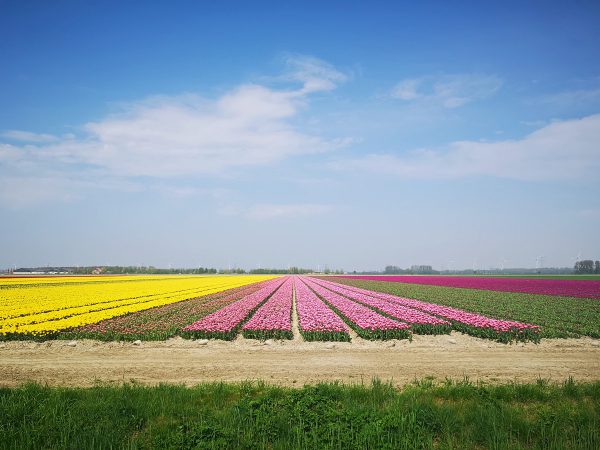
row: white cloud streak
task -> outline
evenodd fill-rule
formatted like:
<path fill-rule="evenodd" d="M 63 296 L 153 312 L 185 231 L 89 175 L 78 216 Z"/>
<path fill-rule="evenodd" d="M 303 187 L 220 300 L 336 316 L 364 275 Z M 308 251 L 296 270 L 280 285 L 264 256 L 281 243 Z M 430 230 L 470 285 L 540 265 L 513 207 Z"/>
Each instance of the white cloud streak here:
<path fill-rule="evenodd" d="M 339 71 L 332 65 L 322 60 L 310 56 L 302 55 L 288 55 L 285 60 L 289 70 L 287 78 L 302 83 L 303 87 L 300 91 L 301 94 L 305 94 L 322 91 L 330 91 L 336 88 L 340 84 L 348 80 L 348 76 Z"/>
<path fill-rule="evenodd" d="M 600 172 L 600 114 L 577 119 L 556 122 L 543 127 L 521 139 L 492 142 L 462 141 L 455 142 L 443 149 L 419 149 L 403 154 L 371 154 L 362 158 L 335 161 L 330 166 L 338 170 L 351 170 L 390 174 L 409 179 L 453 179 L 472 176 L 486 176 L 533 181 L 578 180 L 587 177 L 597 177 Z"/>
<path fill-rule="evenodd" d="M 58 141 L 60 138 L 56 136 L 49 134 L 42 134 L 19 130 L 8 130 L 0 134 L 1 137 L 16 141 L 31 143 L 41 143 Z"/>
<path fill-rule="evenodd" d="M 600 88 L 591 88 L 589 89 L 582 89 L 566 91 L 553 94 L 549 94 L 536 99 L 529 100 L 528 103 L 533 104 L 539 104 L 550 105 L 564 108 L 575 107 L 600 103 Z"/>
<path fill-rule="evenodd" d="M 111 180 L 135 180 L 137 176 L 161 179 L 165 183 L 179 179 L 212 176 L 227 177 L 238 169 L 269 165 L 292 156 L 325 152 L 346 145 L 350 141 L 345 139 L 326 139 L 297 129 L 291 121 L 307 106 L 312 93 L 329 91 L 345 80 L 346 76 L 324 61 L 305 56 L 289 56 L 286 60 L 286 78 L 288 86 L 277 88 L 251 83 L 238 85 L 217 98 L 206 98 L 195 94 L 155 97 L 127 105 L 121 113 L 82 126 L 78 137 L 71 135 L 57 136 L 10 129 L 0 134 L 6 141 L 0 144 L 0 177 L 12 180 L 13 186 L 19 178 L 29 187 L 30 197 L 36 192 L 57 192 L 46 187 L 56 177 L 54 185 L 62 187 L 66 183 L 60 180 L 80 177 L 80 181 L 87 186 L 96 181 L 98 185 L 111 184 Z M 175 187 L 174 191 L 186 196 L 191 189 Z M 301 84 L 291 89 L 290 83 Z M 39 198 L 45 200 L 49 197 L 44 194 Z"/>
<path fill-rule="evenodd" d="M 331 211 L 332 209 L 331 205 L 316 204 L 259 204 L 261 205 L 256 205 L 245 212 L 244 215 L 250 219 L 263 220 L 282 218 L 298 218 L 324 214 Z"/>
<path fill-rule="evenodd" d="M 217 99 L 209 99 L 194 95 L 156 98 L 131 105 L 121 114 L 84 125 L 82 138 L 52 136 L 12 130 L 2 134 L 6 138 L 27 142 L 26 144 L 0 144 L 0 163 L 21 167 L 37 167 L 41 170 L 62 165 L 67 172 L 71 166 L 90 167 L 112 176 L 129 177 L 143 176 L 161 178 L 204 175 L 223 175 L 236 168 L 270 164 L 290 156 L 328 151 L 345 144 L 345 140 L 328 140 L 301 132 L 294 127 L 291 121 L 305 105 L 311 93 L 330 90 L 345 79 L 344 75 L 325 62 L 309 57 L 289 57 L 286 63 L 293 69 L 289 75 L 303 84 L 298 89 L 276 89 L 256 84 L 244 84 L 232 89 Z"/>
<path fill-rule="evenodd" d="M 263 221 L 292 218 L 290 219 L 297 219 L 326 214 L 334 210 L 334 206 L 326 204 L 306 203 L 265 204 L 258 204 L 247 207 L 241 207 L 238 205 L 230 204 L 221 206 L 218 210 L 219 214 L 225 216 L 234 216 L 259 221 Z"/>
<path fill-rule="evenodd" d="M 408 102 L 416 102 L 437 105 L 450 109 L 461 107 L 468 103 L 488 98 L 497 92 L 502 87 L 502 80 L 492 75 L 468 74 L 454 74 L 456 75 L 430 76 L 402 80 L 389 92 L 392 98 Z"/>

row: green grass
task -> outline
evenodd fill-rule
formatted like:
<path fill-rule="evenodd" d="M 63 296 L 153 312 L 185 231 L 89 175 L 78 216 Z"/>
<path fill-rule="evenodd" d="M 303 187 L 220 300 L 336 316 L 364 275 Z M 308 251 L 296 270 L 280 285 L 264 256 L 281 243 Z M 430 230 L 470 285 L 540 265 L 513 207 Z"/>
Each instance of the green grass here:
<path fill-rule="evenodd" d="M 54 388 L 30 385 L 14 389 L 0 388 L 0 449 L 82 449 L 95 448 L 186 449 L 190 448 L 207 449 L 443 449 L 483 448 L 490 449 L 592 449 L 600 447 L 600 383 L 578 384 L 570 380 L 561 385 L 551 385 L 544 382 L 495 386 L 473 384 L 468 381 L 436 385 L 427 379 L 399 390 L 375 380 L 371 386 L 346 386 L 338 384 L 323 384 L 295 389 L 274 387 L 259 383 L 231 384 L 206 384 L 191 388 L 169 385 L 147 387 L 134 384 L 116 387 L 72 388 Z"/>
<path fill-rule="evenodd" d="M 520 293 L 514 293 L 450 287 L 421 285 L 408 283 L 377 281 L 327 277 L 327 280 L 358 287 L 457 308 L 479 313 L 495 318 L 518 321 L 542 326 L 541 338 L 545 338 L 589 336 L 600 339 L 600 299 L 592 299 L 565 297 Z"/>

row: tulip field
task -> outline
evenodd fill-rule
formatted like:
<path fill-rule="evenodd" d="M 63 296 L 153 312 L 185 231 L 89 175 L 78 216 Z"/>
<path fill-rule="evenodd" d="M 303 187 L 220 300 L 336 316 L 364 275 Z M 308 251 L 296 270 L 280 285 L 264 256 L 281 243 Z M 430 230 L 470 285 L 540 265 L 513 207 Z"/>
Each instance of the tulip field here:
<path fill-rule="evenodd" d="M 409 276 L 345 276 L 344 278 L 417 284 L 439 286 L 507 292 L 516 292 L 545 295 L 600 299 L 600 280 L 587 280 L 553 279 L 539 278 L 533 279 L 529 278 L 493 277 L 453 276 L 429 276 L 425 275 Z"/>
<path fill-rule="evenodd" d="M 597 287 L 593 288 L 592 280 L 554 279 L 526 280 L 509 278 L 503 279 L 498 278 L 488 279 L 476 277 L 456 277 L 470 280 L 469 288 L 454 286 L 464 281 L 453 281 L 455 277 L 403 276 L 345 276 L 323 278 L 328 281 L 332 281 L 356 292 L 362 289 L 372 292 L 378 292 L 377 296 L 384 294 L 403 299 L 401 303 L 408 307 L 420 305 L 418 309 L 431 314 L 433 310 L 421 303 L 434 304 L 438 312 L 432 314 L 453 322 L 453 328 L 458 330 L 466 326 L 448 315 L 452 310 L 439 310 L 443 307 L 479 314 L 490 318 L 534 324 L 540 326 L 540 338 L 566 338 L 586 336 L 600 339 L 600 299 L 593 297 L 600 295 Z M 558 287 L 565 282 L 573 296 L 551 295 L 547 293 L 511 292 L 491 288 L 496 280 L 505 287 L 514 282 L 521 284 L 529 281 L 532 286 L 541 281 L 552 281 L 555 288 L 554 292 L 566 292 Z M 486 283 L 490 289 L 483 289 L 482 283 Z M 429 284 L 433 279 L 437 280 L 437 285 Z M 573 284 L 581 288 L 577 291 L 573 290 Z M 421 280 L 427 283 L 420 284 Z"/>
<path fill-rule="evenodd" d="M 33 278 L 5 279 L 0 286 L 0 339 L 93 338 L 107 340 L 160 340 L 179 335 L 185 338 L 233 340 L 239 335 L 251 339 L 294 339 L 294 321 L 300 338 L 307 341 L 350 341 L 354 335 L 367 340 L 412 339 L 413 334 L 447 334 L 454 330 L 477 337 L 503 342 L 522 341 L 538 342 L 542 335 L 543 323 L 506 318 L 506 311 L 498 316 L 429 301 L 336 282 L 344 279 L 302 276 L 162 276 Z"/>
<path fill-rule="evenodd" d="M 310 341 L 324 340 L 325 341 L 349 341 L 350 337 L 348 331 L 348 327 L 342 319 L 330 309 L 324 301 L 320 299 L 314 291 L 310 289 L 306 283 L 302 282 L 297 282 L 295 286 L 296 292 L 296 307 L 298 315 L 299 326 L 299 330 L 305 340 Z"/>
<path fill-rule="evenodd" d="M 30 278 L 2 279 L 0 286 L 0 334 L 3 338 L 38 337 L 45 337 L 90 324 L 98 323 L 111 318 L 172 304 L 193 298 L 202 298 L 208 295 L 273 278 L 272 276 L 221 277 L 185 277 L 173 276 L 169 277 L 134 276 L 130 277 L 82 277 Z"/>

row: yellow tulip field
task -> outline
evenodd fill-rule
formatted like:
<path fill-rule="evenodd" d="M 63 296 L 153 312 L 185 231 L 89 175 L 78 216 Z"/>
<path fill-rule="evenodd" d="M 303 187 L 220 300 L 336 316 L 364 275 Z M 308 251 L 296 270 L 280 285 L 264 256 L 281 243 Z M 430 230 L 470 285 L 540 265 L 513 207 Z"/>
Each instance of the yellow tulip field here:
<path fill-rule="evenodd" d="M 238 291 L 245 286 L 250 286 L 275 277 L 246 275 L 230 276 L 185 276 L 172 275 L 166 276 L 59 277 L 13 278 L 0 279 L 0 338 L 39 337 L 49 336 L 65 330 L 69 330 L 103 321 L 112 318 L 194 299 L 198 303 L 203 303 L 203 299 L 213 299 L 221 292 Z"/>

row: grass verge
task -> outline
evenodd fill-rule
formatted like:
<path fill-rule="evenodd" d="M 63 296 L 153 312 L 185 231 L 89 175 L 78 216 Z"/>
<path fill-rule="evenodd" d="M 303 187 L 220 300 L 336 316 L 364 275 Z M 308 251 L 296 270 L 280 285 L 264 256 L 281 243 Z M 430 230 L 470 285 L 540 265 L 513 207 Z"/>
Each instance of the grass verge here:
<path fill-rule="evenodd" d="M 32 384 L 13 389 L 0 388 L 0 449 L 138 448 L 185 449 L 189 448 L 268 449 L 316 448 L 323 449 L 368 448 L 420 449 L 439 448 L 555 448 L 590 449 L 600 447 L 600 382 L 583 384 L 569 380 L 559 386 L 541 381 L 533 384 L 487 385 L 463 381 L 438 384 L 426 379 L 398 390 L 376 380 L 369 386 L 360 385 L 322 384 L 295 389 L 269 386 L 261 382 L 237 384 L 211 383 L 191 388 L 169 385 L 151 387 L 132 384 L 116 387 L 101 386 L 90 388 L 53 388 Z"/>

